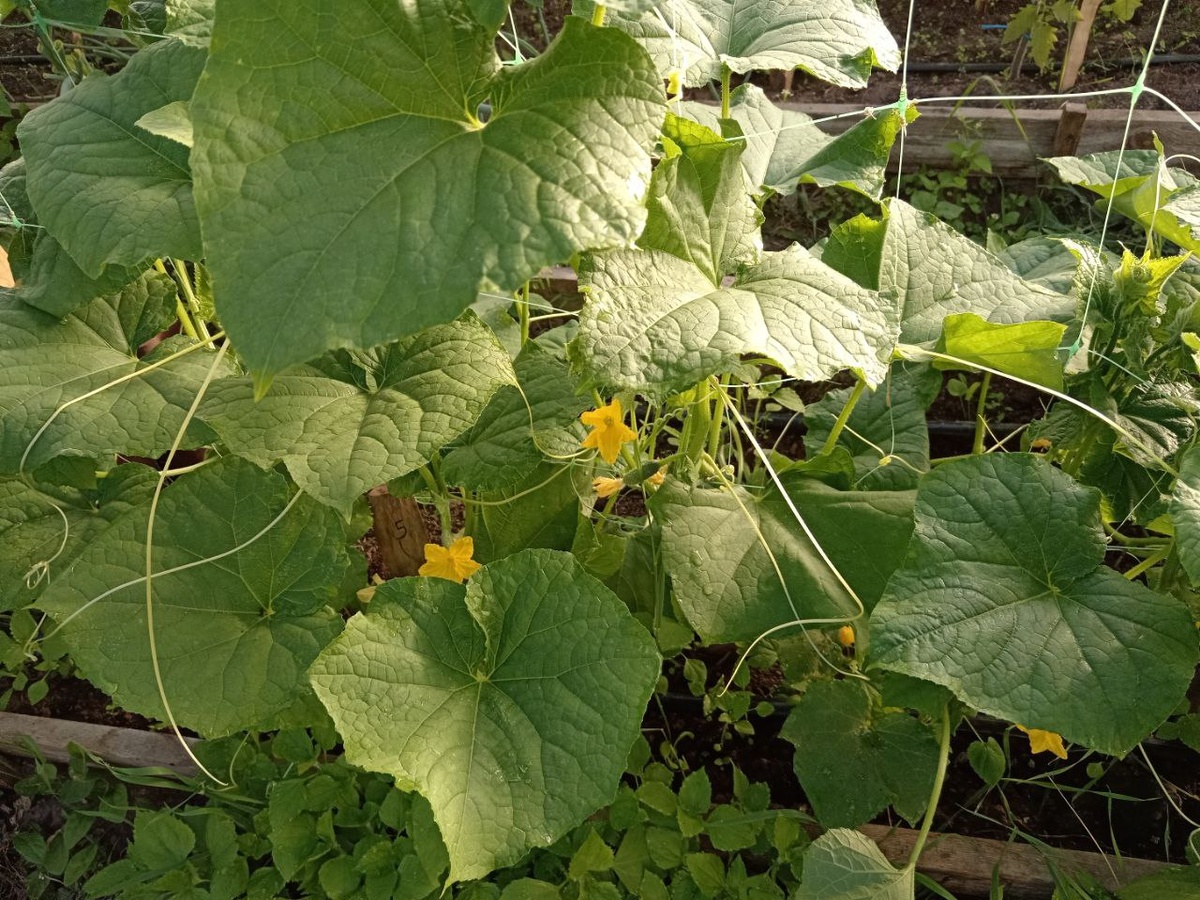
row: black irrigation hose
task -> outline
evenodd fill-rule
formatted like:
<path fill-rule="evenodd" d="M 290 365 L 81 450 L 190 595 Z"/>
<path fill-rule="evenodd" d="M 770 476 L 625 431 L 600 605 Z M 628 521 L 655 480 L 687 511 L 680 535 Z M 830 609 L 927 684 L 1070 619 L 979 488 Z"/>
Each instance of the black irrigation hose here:
<path fill-rule="evenodd" d="M 806 433 L 807 429 L 803 415 L 786 412 L 767 412 L 757 418 L 758 425 L 773 429 L 787 430 L 799 435 Z M 934 420 L 927 423 L 928 430 L 931 436 L 946 437 L 972 437 L 977 426 L 972 421 L 954 421 Z M 1016 423 L 989 423 L 989 429 L 993 434 L 1002 437 L 1012 433 L 1023 426 Z"/>
<path fill-rule="evenodd" d="M 908 63 L 907 71 L 911 73 L 998 73 L 1008 71 L 1011 67 L 1011 63 L 999 62 L 981 62 L 969 63 L 947 62 L 918 62 Z M 1200 63 L 1200 54 L 1161 54 L 1151 58 L 1151 65 Z M 1101 69 L 1120 68 L 1137 68 L 1144 64 L 1144 59 L 1131 57 L 1102 62 L 1093 62 L 1093 66 Z M 1037 73 L 1041 69 L 1036 63 L 1028 62 L 1021 66 L 1021 72 Z"/>

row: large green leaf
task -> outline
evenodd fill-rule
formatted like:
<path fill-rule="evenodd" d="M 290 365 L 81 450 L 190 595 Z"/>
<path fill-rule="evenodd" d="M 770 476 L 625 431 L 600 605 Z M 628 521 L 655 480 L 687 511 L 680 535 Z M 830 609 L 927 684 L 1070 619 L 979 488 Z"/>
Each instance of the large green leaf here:
<path fill-rule="evenodd" d="M 17 159 L 0 170 L 0 193 L 8 204 L 7 218 L 18 225 L 8 242 L 7 249 L 11 270 L 17 283 L 15 294 L 21 300 L 60 319 L 96 298 L 120 290 L 137 275 L 136 271 L 122 266 L 107 266 L 97 279 L 88 276 L 55 238 L 44 228 L 37 227 L 37 220 L 27 196 L 25 159 Z"/>
<path fill-rule="evenodd" d="M 1020 454 L 979 456 L 946 465 L 925 476 L 917 493 L 916 529 L 904 567 L 895 574 L 872 616 L 873 664 L 945 685 L 975 709 L 1030 727 L 1058 732 L 1068 739 L 1116 756 L 1125 753 L 1163 721 L 1184 695 L 1198 659 L 1197 638 L 1187 607 L 1171 597 L 1156 593 L 1102 566 L 1105 544 L 1099 524 L 1099 496 L 1035 456 Z"/>
<path fill-rule="evenodd" d="M 442 460 L 442 476 L 446 483 L 476 491 L 495 491 L 505 489 L 530 476 L 546 456 L 565 458 L 579 451 L 584 430 L 579 421 L 580 414 L 592 406 L 591 400 L 577 394 L 563 355 L 533 340 L 523 348 L 513 364 L 520 389 L 506 386 L 498 391 L 475 424 Z"/>
<path fill-rule="evenodd" d="M 1179 465 L 1179 476 L 1172 499 L 1171 513 L 1175 529 L 1176 548 L 1180 561 L 1194 584 L 1200 585 L 1200 447 L 1192 447 L 1182 455 Z"/>
<path fill-rule="evenodd" d="M 157 475 L 147 467 L 131 464 L 119 466 L 99 481 L 95 490 L 62 496 L 52 495 L 18 480 L 0 481 L 0 541 L 6 550 L 0 557 L 0 612 L 28 605 L 61 570 L 116 518 L 149 498 Z"/>
<path fill-rule="evenodd" d="M 886 234 L 883 241 L 879 283 L 880 291 L 897 290 L 901 309 L 901 340 L 912 344 L 938 339 L 944 318 L 950 314 L 972 312 L 991 322 L 1010 323 L 1041 319 L 1065 321 L 1073 315 L 1076 303 L 1072 297 L 1061 295 L 1020 278 L 1002 261 L 939 220 L 895 199 L 888 202 Z"/>
<path fill-rule="evenodd" d="M 120 295 L 95 300 L 61 323 L 13 298 L 0 296 L 0 473 L 30 471 L 59 455 L 101 457 L 117 453 L 154 457 L 170 448 L 186 412 L 213 363 L 212 354 L 201 349 L 151 370 L 150 366 L 191 345 L 185 338 L 166 340 L 145 358 L 137 358 L 137 348 L 174 317 L 174 294 L 169 279 L 151 274 L 131 284 Z M 194 422 L 184 446 L 193 446 L 211 441 L 211 432 Z M 227 364 L 217 374 L 233 374 Z M 139 371 L 145 374 L 119 381 Z"/>
<path fill-rule="evenodd" d="M 107 0 L 37 0 L 37 12 L 47 20 L 89 28 L 100 24 L 108 8 Z"/>
<path fill-rule="evenodd" d="M 1066 329 L 1064 324 L 1046 321 L 1034 321 L 1009 324 L 990 323 L 972 312 L 946 316 L 937 350 L 970 364 L 974 363 L 1061 391 L 1063 387 L 1063 362 L 1059 352 Z M 971 368 L 958 363 L 935 359 L 934 366 L 940 369 Z"/>
<path fill-rule="evenodd" d="M 996 255 L 1026 281 L 1034 283 L 1060 294 L 1069 294 L 1073 287 L 1077 265 L 1077 258 L 1063 242 L 1057 239 L 1037 236 L 1025 239 L 1006 247 Z"/>
<path fill-rule="evenodd" d="M 779 735 L 796 746 L 793 768 L 818 820 L 826 827 L 854 827 L 869 821 L 890 804 L 906 819 L 915 823 L 925 810 L 941 753 L 938 742 L 929 728 L 905 712 L 873 710 L 871 699 L 861 681 L 821 681 L 810 685 L 784 723 Z"/>
<path fill-rule="evenodd" d="M 503 558 L 524 548 L 569 550 L 573 545 L 580 520 L 580 504 L 590 487 L 585 467 L 543 460 L 526 478 L 505 488 L 483 493 L 477 499 L 482 504 L 471 509 L 472 515 L 467 524 L 467 531 L 475 540 L 476 559 L 483 562 Z"/>
<path fill-rule="evenodd" d="M 228 458 L 177 480 L 161 496 L 154 528 L 154 638 L 167 699 L 178 723 L 212 737 L 250 728 L 269 728 L 274 718 L 302 696 L 304 670 L 341 628 L 341 618 L 328 606 L 335 601 L 349 560 L 343 545 L 343 528 L 335 513 L 306 498 L 295 499 L 283 476 Z M 81 672 L 125 708 L 154 718 L 165 719 L 152 665 L 145 595 L 145 543 L 149 509 L 143 504 L 116 519 L 51 584 L 36 604 L 52 616 Z"/>
<path fill-rule="evenodd" d="M 894 71 L 900 63 L 900 50 L 871 0 L 664 0 L 657 9 L 637 17 L 610 14 L 607 22 L 635 36 L 649 50 L 663 73 L 682 67 L 684 84 L 696 87 L 720 77 L 722 63 L 738 74 L 755 69 L 802 69 L 826 81 L 845 87 L 864 87 L 874 64 Z"/>
<path fill-rule="evenodd" d="M 662 527 L 662 558 L 671 576 L 674 596 L 696 632 L 708 642 L 750 640 L 777 625 L 808 618 L 854 618 L 859 609 L 794 518 L 784 498 L 773 487 L 756 495 L 743 487 L 724 490 L 683 486 L 672 479 L 656 492 L 651 504 Z M 878 600 L 890 575 L 901 563 L 912 530 L 912 492 L 840 492 L 793 472 L 781 475 L 785 488 L 816 538 L 868 610 Z"/>
<path fill-rule="evenodd" d="M 473 302 L 482 279 L 509 290 L 578 250 L 629 244 L 641 229 L 653 147 L 666 103 L 652 63 L 634 42 L 614 29 L 598 29 L 573 16 L 550 48 L 534 61 L 497 72 L 492 31 L 474 23 L 462 0 L 424 0 L 403 4 L 384 0 L 223 0 L 214 32 L 212 54 L 191 106 L 197 195 L 221 319 L 252 370 L 269 374 L 338 346 L 368 347 L 452 318 Z M 487 123 L 476 117 L 484 99 L 492 105 Z"/>
<path fill-rule="evenodd" d="M 59 241 L 88 276 L 97 278 L 108 264 L 134 266 L 156 256 L 169 255 L 200 259 L 200 234 L 194 206 L 187 147 L 136 127 L 136 122 L 146 113 L 173 102 L 190 98 L 205 61 L 204 50 L 167 39 L 138 52 L 118 75 L 93 74 L 70 92 L 26 116 L 17 132 L 27 165 L 27 190 L 39 222 Z"/>
<path fill-rule="evenodd" d="M 861 396 L 837 441 L 852 454 L 858 476 L 853 487 L 864 490 L 909 490 L 915 488 L 921 475 L 930 469 L 930 447 L 926 411 L 941 391 L 942 375 L 926 365 L 898 362 L 892 365 L 888 379 L 877 388 Z M 853 389 L 847 388 L 830 392 L 805 408 L 806 444 L 810 461 L 818 455 Z"/>
<path fill-rule="evenodd" d="M 744 149 L 744 143 L 723 140 L 714 130 L 668 114 L 663 137 L 667 157 L 655 169 L 647 202 L 649 211 L 646 226 L 637 243 L 642 250 L 661 250 L 695 266 L 712 284 L 719 284 L 723 275 L 740 265 L 756 263 L 763 245 L 757 228 L 763 218 L 751 198 L 739 159 Z"/>
<path fill-rule="evenodd" d="M 915 891 L 913 871 L 909 869 L 895 870 L 875 844 L 862 833 L 846 829 L 833 829 L 820 836 L 805 852 L 802 882 L 795 896 L 795 900 L 912 900 Z"/>
<path fill-rule="evenodd" d="M 430 802 L 450 856 L 450 881 L 473 879 L 518 860 L 531 847 L 548 846 L 613 797 L 661 663 L 650 635 L 633 619 L 618 598 L 580 568 L 569 554 L 526 550 L 483 568 L 464 586 L 429 578 L 394 580 L 378 588 L 368 613 L 357 615 L 311 668 L 311 682 L 336 722 L 350 760 L 361 767 L 394 775 L 401 786 L 418 789 Z"/>
<path fill-rule="evenodd" d="M 885 378 L 897 330 L 893 309 L 874 292 L 860 287 L 796 245 L 785 251 L 764 254 L 759 264 L 743 269 L 729 288 L 718 287 L 693 266 L 660 251 L 618 251 L 596 257 L 591 268 L 581 273 L 581 283 L 590 296 L 580 317 L 580 333 L 572 348 L 572 359 L 587 378 L 607 392 L 627 390 L 660 395 L 684 389 L 710 375 L 732 371 L 747 352 L 769 356 L 790 375 L 805 380 L 823 380 L 846 368 L 859 373 L 871 385 Z"/>
<path fill-rule="evenodd" d="M 785 195 L 793 193 L 800 182 L 829 186 L 844 186 L 878 199 L 882 192 L 886 165 L 894 142 L 904 122 L 904 116 L 892 108 L 867 117 L 836 137 L 825 134 L 803 113 L 774 106 L 757 86 L 744 84 L 731 93 L 730 114 L 736 126 L 720 119 L 718 109 L 710 104 L 687 102 L 684 110 L 689 117 L 734 141 L 745 145 L 741 163 L 754 189 L 767 188 Z M 909 106 L 909 122 L 917 117 L 916 106 Z"/>
<path fill-rule="evenodd" d="M 730 98 L 730 115 L 741 127 L 745 149 L 740 158 L 750 184 L 755 190 L 767 187 L 786 194 L 795 189 L 795 180 L 806 162 L 832 141 L 832 137 L 813 124 L 810 117 L 800 112 L 775 106 L 758 86 L 746 83 L 732 90 Z M 687 100 L 682 106 L 683 114 L 718 133 L 723 133 L 719 106 Z"/>
<path fill-rule="evenodd" d="M 472 315 L 448 325 L 436 326 L 374 351 L 336 351 L 311 365 L 292 368 L 273 378 L 269 392 L 257 402 L 250 378 L 229 379 L 212 385 L 199 414 L 234 452 L 265 468 L 281 460 L 301 489 L 347 516 L 356 498 L 374 486 L 406 474 L 426 463 L 432 454 L 470 428 L 501 385 L 515 381 L 509 357 L 490 330 Z"/>
<path fill-rule="evenodd" d="M 216 0 L 166 0 L 165 6 L 166 18 L 166 32 L 186 42 L 207 46 L 210 40 L 216 4 Z"/>

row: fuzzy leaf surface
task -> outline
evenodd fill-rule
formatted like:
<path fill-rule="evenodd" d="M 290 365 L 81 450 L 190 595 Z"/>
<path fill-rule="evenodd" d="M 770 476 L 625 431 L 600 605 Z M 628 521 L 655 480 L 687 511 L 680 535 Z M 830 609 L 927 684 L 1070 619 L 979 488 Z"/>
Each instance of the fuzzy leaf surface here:
<path fill-rule="evenodd" d="M 61 322 L 24 304 L 12 296 L 0 296 L 0 474 L 30 471 L 59 455 L 99 457 L 119 453 L 153 458 L 168 450 L 212 362 L 212 354 L 200 349 L 137 377 L 113 385 L 116 380 L 144 369 L 191 344 L 184 338 L 168 339 L 140 360 L 136 355 L 137 347 L 173 317 L 174 295 L 152 274 L 130 285 L 119 295 L 95 300 Z M 210 431 L 194 422 L 184 446 L 195 446 L 212 440 Z M 111 383 L 92 397 L 80 398 Z M 227 365 L 218 374 L 234 374 Z"/>
<path fill-rule="evenodd" d="M 473 302 L 483 279 L 507 291 L 580 249 L 628 245 L 641 230 L 653 148 L 666 103 L 652 63 L 636 43 L 614 29 L 598 29 L 573 16 L 544 55 L 497 73 L 493 30 L 476 24 L 461 0 L 425 0 L 401 5 L 383 0 L 223 0 L 207 69 L 191 105 L 197 194 L 221 320 L 254 372 L 271 374 L 337 347 L 369 347 L 453 318 Z M 486 125 L 475 116 L 484 99 L 492 105 Z M 322 323 L 320 328 L 296 328 L 297 319 Z"/>
<path fill-rule="evenodd" d="M 944 319 L 951 314 L 972 312 L 990 322 L 1005 324 L 1033 320 L 1067 320 L 1074 312 L 1075 300 L 1019 278 L 1005 263 L 944 223 L 898 200 L 890 201 L 887 208 L 887 228 L 882 247 L 879 291 L 897 290 L 901 312 L 901 339 L 909 344 L 935 340 L 940 336 Z"/>
<path fill-rule="evenodd" d="M 871 839 L 856 831 L 838 828 L 830 830 L 815 840 L 805 853 L 803 880 L 795 896 L 796 900 L 912 900 L 915 890 L 913 873 L 908 870 L 895 870 Z"/>
<path fill-rule="evenodd" d="M 877 388 L 861 396 L 838 439 L 838 445 L 846 448 L 852 456 L 858 475 L 853 486 L 861 490 L 910 490 L 915 488 L 922 474 L 930 469 L 930 447 L 926 411 L 941 391 L 942 377 L 929 366 L 898 362 L 892 365 L 889 378 Z M 816 458 L 850 395 L 851 388 L 828 392 L 820 401 L 808 405 L 805 411 L 807 430 L 805 439 L 809 460 Z"/>
<path fill-rule="evenodd" d="M 546 455 L 565 457 L 577 451 L 585 432 L 579 421 L 579 414 L 592 407 L 592 400 L 577 394 L 563 354 L 532 340 L 521 351 L 513 365 L 520 388 L 505 386 L 497 392 L 476 423 L 442 459 L 442 475 L 448 484 L 479 491 L 493 491 L 507 488 L 531 475 Z"/>
<path fill-rule="evenodd" d="M 764 354 L 789 374 L 804 380 L 821 380 L 847 368 L 859 373 L 871 385 L 884 379 L 897 330 L 892 309 L 874 292 L 860 287 L 796 245 L 785 251 L 764 254 L 758 264 L 744 269 L 729 288 L 717 287 L 694 266 L 660 251 L 618 251 L 598 257 L 580 280 L 589 293 L 571 357 L 588 379 L 610 392 L 632 390 L 659 396 L 681 390 L 713 374 L 731 372 L 746 353 Z"/>
<path fill-rule="evenodd" d="M 1102 566 L 1105 545 L 1099 522 L 1099 495 L 1037 457 L 1021 454 L 981 456 L 943 466 L 923 478 L 917 494 L 916 528 L 907 559 L 872 614 L 873 665 L 943 684 L 973 708 L 1033 728 L 1057 732 L 1067 740 L 1121 756 L 1163 721 L 1184 695 L 1198 658 L 1197 638 L 1187 608 L 1173 597 L 1155 593 Z"/>
<path fill-rule="evenodd" d="M 794 769 L 819 821 L 827 827 L 854 827 L 867 822 L 891 804 L 908 821 L 916 822 L 925 810 L 938 763 L 939 745 L 931 730 L 906 712 L 873 712 L 870 698 L 858 681 L 820 681 L 810 685 L 783 725 L 779 736 L 795 745 Z"/>
<path fill-rule="evenodd" d="M 298 486 L 316 499 L 348 515 L 355 499 L 372 487 L 411 472 L 428 461 L 432 454 L 470 428 L 499 388 L 515 380 L 509 357 L 492 332 L 473 315 L 457 322 L 428 329 L 371 352 L 334 351 L 311 365 L 292 368 L 275 377 L 266 396 L 256 402 L 251 378 L 228 379 L 212 385 L 199 414 L 232 450 L 264 468 L 282 460 Z"/>
<path fill-rule="evenodd" d="M 693 627 L 708 642 L 752 640 L 767 629 L 801 618 L 852 618 L 859 612 L 856 603 L 823 561 L 774 487 L 756 495 L 739 486 L 732 491 L 683 486 L 671 479 L 655 495 L 651 503 L 662 528 L 663 557 L 672 577 L 675 597 Z M 901 563 L 912 530 L 912 492 L 840 492 L 808 478 L 785 472 L 781 478 L 796 506 L 836 566 L 868 609 L 878 600 L 890 575 Z"/>
<path fill-rule="evenodd" d="M 39 221 L 63 246 L 87 276 L 98 278 L 107 265 L 134 266 L 158 255 L 199 259 L 202 255 L 186 147 L 137 127 L 136 123 L 145 113 L 191 97 L 205 61 L 204 50 L 166 39 L 141 50 L 118 75 L 93 74 L 68 93 L 32 111 L 17 130 L 27 166 L 27 191 Z"/>
<path fill-rule="evenodd" d="M 96 490 L 68 497 L 52 495 L 18 480 L 0 480 L 0 541 L 6 549 L 0 560 L 0 612 L 29 605 L 45 588 L 48 581 L 29 579 L 38 563 L 47 563 L 46 577 L 52 579 L 112 521 L 135 506 L 148 500 L 157 476 L 148 468 L 130 463 L 119 467 L 99 481 Z"/>
<path fill-rule="evenodd" d="M 390 581 L 378 589 L 367 614 L 358 614 L 311 668 L 312 683 L 343 734 L 348 758 L 365 769 L 393 774 L 401 786 L 416 789 L 429 800 L 450 857 L 450 882 L 474 879 L 520 858 L 531 847 L 547 846 L 613 797 L 661 663 L 652 639 L 611 592 L 581 570 L 568 554 L 529 550 L 484 567 L 464 586 L 443 580 L 415 578 Z"/>
<path fill-rule="evenodd" d="M 1171 507 L 1171 513 L 1175 528 L 1177 549 L 1181 563 L 1194 584 L 1200 585 L 1200 448 L 1193 447 L 1184 453 L 1179 464 L 1179 477 L 1174 490 Z"/>
<path fill-rule="evenodd" d="M 292 492 L 283 476 L 234 458 L 223 460 L 179 479 L 163 492 L 158 508 L 154 536 L 154 635 L 167 698 L 178 722 L 212 738 L 245 729 L 270 729 L 273 719 L 303 695 L 305 669 L 341 628 L 342 620 L 332 609 L 349 560 L 343 545 L 343 529 L 335 513 L 303 497 L 288 509 Z M 152 670 L 145 598 L 145 542 L 149 508 L 142 504 L 113 521 L 48 588 L 36 604 L 61 626 L 61 633 L 82 673 L 123 707 L 153 718 L 166 719 Z"/>
<path fill-rule="evenodd" d="M 900 50 L 871 0 L 700 0 L 664 0 L 656 10 L 638 16 L 610 15 L 607 22 L 632 34 L 649 50 L 662 72 L 670 72 L 682 59 L 687 63 L 682 82 L 690 87 L 700 86 L 719 78 L 723 62 L 735 72 L 800 68 L 823 80 L 842 87 L 863 88 L 874 64 L 894 72 L 900 62 Z"/>
<path fill-rule="evenodd" d="M 14 231 L 7 245 L 8 260 L 17 286 L 11 290 L 20 300 L 61 319 L 94 299 L 120 290 L 137 275 L 136 271 L 120 266 L 107 266 L 97 279 L 88 276 L 55 238 L 44 228 L 35 227 L 38 223 L 27 195 L 25 159 L 17 159 L 5 166 L 0 172 L 0 193 L 7 202 L 6 221 L 21 224 Z"/>

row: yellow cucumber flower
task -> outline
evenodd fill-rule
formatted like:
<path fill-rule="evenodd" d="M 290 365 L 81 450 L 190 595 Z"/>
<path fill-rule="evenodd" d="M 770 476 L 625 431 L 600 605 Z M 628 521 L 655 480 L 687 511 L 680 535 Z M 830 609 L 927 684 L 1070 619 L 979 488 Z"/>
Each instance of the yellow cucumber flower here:
<path fill-rule="evenodd" d="M 425 544 L 426 561 L 418 570 L 418 575 L 442 578 L 460 583 L 465 581 L 482 566 L 473 560 L 473 539 L 469 537 L 461 537 L 454 540 L 449 548 L 430 543 Z"/>
<path fill-rule="evenodd" d="M 622 407 L 619 399 L 614 398 L 608 405 L 582 413 L 580 417 L 581 422 L 592 429 L 582 442 L 582 447 L 596 449 L 604 461 L 610 464 L 615 463 L 622 445 L 627 442 L 636 439 L 638 433 L 624 424 Z"/>
<path fill-rule="evenodd" d="M 1028 736 L 1030 741 L 1031 753 L 1049 752 L 1062 759 L 1067 759 L 1068 755 L 1063 743 L 1062 736 L 1056 733 L 1039 729 L 1027 729 L 1019 724 L 1015 726 Z"/>
<path fill-rule="evenodd" d="M 592 480 L 592 487 L 599 498 L 608 498 L 620 491 L 624 486 L 624 479 L 617 477 L 598 477 Z"/>

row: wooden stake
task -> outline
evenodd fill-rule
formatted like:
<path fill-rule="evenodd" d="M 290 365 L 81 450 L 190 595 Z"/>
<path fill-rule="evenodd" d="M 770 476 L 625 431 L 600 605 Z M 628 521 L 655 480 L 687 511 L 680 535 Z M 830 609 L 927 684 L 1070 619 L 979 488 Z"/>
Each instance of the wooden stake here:
<path fill-rule="evenodd" d="M 1083 0 L 1080 11 L 1080 17 L 1074 24 L 1064 60 L 1062 73 L 1059 85 L 1060 92 L 1070 90 L 1076 82 L 1085 57 L 1093 23 L 1102 0 Z"/>
<path fill-rule="evenodd" d="M 1056 131 L 1053 138 L 1051 150 L 1054 157 L 1075 155 L 1079 145 L 1088 112 L 1086 105 L 1080 102 L 1069 102 L 1062 103 L 1061 112 Z"/>
<path fill-rule="evenodd" d="M 424 546 L 429 540 L 428 533 L 416 502 L 412 497 L 398 498 L 389 494 L 385 486 L 379 486 L 368 492 L 368 498 L 372 510 L 375 536 L 379 546 L 384 578 L 414 576 L 424 561 Z"/>

